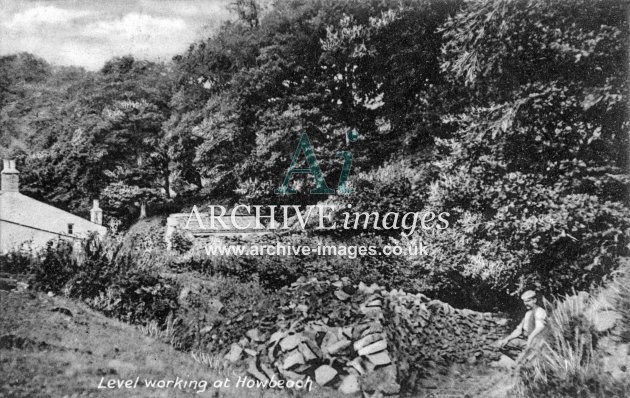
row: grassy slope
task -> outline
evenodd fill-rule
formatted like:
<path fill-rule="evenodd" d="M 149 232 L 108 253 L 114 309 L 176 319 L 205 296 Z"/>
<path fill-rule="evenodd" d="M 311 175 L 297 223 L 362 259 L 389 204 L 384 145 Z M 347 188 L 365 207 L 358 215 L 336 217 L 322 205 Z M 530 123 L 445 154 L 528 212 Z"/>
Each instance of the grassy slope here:
<path fill-rule="evenodd" d="M 67 396 L 162 397 L 196 396 L 217 397 L 248 397 L 265 396 L 282 397 L 291 395 L 283 391 L 274 391 L 255 389 L 213 389 L 210 385 L 205 393 L 198 394 L 191 390 L 138 388 L 131 390 L 101 390 L 96 389 L 102 377 L 107 379 L 140 377 L 140 385 L 144 378 L 173 379 L 177 376 L 189 379 L 217 380 L 222 377 L 218 372 L 196 363 L 189 355 L 175 350 L 168 345 L 143 335 L 137 328 L 103 316 L 83 304 L 60 297 L 51 298 L 41 293 L 0 291 L 0 397 L 60 397 Z M 325 397 L 338 395 L 332 390 L 318 390 L 315 385 L 311 393 L 299 393 L 291 396 Z M 69 309 L 73 316 L 68 316 L 56 311 L 51 311 L 55 306 Z M 26 342 L 21 348 L 16 348 L 10 335 L 25 339 L 16 345 Z M 239 375 L 245 372 L 236 370 Z M 226 374 L 234 380 L 237 378 Z"/>

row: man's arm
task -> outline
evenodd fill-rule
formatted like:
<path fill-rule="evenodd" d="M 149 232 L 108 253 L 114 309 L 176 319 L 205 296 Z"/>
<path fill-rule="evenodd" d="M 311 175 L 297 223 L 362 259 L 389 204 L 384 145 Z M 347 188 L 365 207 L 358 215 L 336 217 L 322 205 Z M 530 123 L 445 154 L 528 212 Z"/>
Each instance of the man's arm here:
<path fill-rule="evenodd" d="M 534 329 L 528 337 L 527 346 L 531 346 L 531 343 L 534 341 L 535 337 L 539 335 L 544 329 L 546 325 L 547 315 L 546 311 L 541 308 L 537 308 L 534 312 L 534 316 L 535 324 Z"/>
<path fill-rule="evenodd" d="M 500 347 L 504 346 L 510 341 L 520 336 L 521 336 L 523 329 L 524 319 L 523 319 L 510 335 L 503 339 L 498 341 L 498 343 Z"/>

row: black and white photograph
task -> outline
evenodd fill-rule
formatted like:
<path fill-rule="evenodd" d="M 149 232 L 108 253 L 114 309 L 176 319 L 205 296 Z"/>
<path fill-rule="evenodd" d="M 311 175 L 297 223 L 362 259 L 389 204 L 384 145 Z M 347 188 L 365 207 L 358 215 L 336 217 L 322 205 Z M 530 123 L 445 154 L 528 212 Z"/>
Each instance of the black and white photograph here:
<path fill-rule="evenodd" d="M 630 0 L 0 0 L 0 398 L 35 397 L 382 398 L 630 398 Z"/>

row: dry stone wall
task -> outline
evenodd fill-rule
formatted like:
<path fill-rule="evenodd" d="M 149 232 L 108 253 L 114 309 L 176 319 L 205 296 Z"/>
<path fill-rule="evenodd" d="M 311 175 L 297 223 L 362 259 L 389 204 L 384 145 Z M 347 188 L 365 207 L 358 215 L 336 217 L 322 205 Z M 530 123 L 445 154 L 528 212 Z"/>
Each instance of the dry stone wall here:
<path fill-rule="evenodd" d="M 475 361 L 498 358 L 497 350 L 492 345 L 505 331 L 507 320 L 492 314 L 456 309 L 443 302 L 432 300 L 421 294 L 411 294 L 396 290 L 388 291 L 379 286 L 351 285 L 346 278 L 329 281 L 308 280 L 302 279 L 280 291 L 291 296 L 291 300 L 274 322 L 249 330 L 239 342 L 232 344 L 225 358 L 234 362 L 244 359 L 248 364 L 248 373 L 263 382 L 271 379 L 304 380 L 309 377 L 320 385 L 336 388 L 345 393 L 364 391 L 377 391 L 386 395 L 399 394 L 401 387 L 398 381 L 416 378 L 423 367 L 465 361 Z"/>

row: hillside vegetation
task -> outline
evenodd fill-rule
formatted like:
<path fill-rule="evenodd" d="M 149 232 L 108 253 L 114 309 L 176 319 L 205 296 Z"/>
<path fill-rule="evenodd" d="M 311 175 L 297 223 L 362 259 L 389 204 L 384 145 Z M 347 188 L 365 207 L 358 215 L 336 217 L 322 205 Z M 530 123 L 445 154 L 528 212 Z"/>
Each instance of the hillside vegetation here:
<path fill-rule="evenodd" d="M 2 89 L 1 140 L 3 156 L 18 156 L 23 192 L 79 214 L 86 214 L 92 198 L 101 198 L 108 220 L 128 225 L 144 206 L 152 215 L 177 210 L 188 204 L 214 202 L 307 204 L 324 199 L 321 195 L 307 195 L 311 183 L 292 178 L 300 194 L 281 198 L 273 193 L 282 182 L 301 133 L 308 133 L 328 185 L 333 187 L 342 166 L 335 154 L 342 149 L 354 154 L 350 180 L 354 194 L 332 198 L 337 204 L 351 203 L 357 211 L 448 211 L 450 227 L 440 235 L 423 237 L 434 249 L 433 260 L 413 263 L 419 290 L 454 303 L 471 303 L 477 307 L 495 308 L 526 286 L 536 287 L 546 294 L 562 294 L 574 289 L 587 289 L 617 267 L 619 257 L 627 254 L 628 232 L 627 80 L 624 67 L 628 48 L 628 27 L 622 2 L 613 0 L 561 2 L 539 0 L 478 2 L 440 1 L 314 1 L 280 0 L 271 8 L 257 11 L 255 2 L 239 3 L 240 19 L 225 23 L 213 37 L 197 42 L 167 65 L 123 57 L 111 60 L 98 73 L 51 65 L 27 53 L 1 58 Z M 360 134 L 357 142 L 346 142 L 345 133 L 352 128 Z"/>
<path fill-rule="evenodd" d="M 17 158 L 22 193 L 86 217 L 93 198 L 99 198 L 113 236 L 104 241 L 88 240 L 82 257 L 63 245 L 51 245 L 39 254 L 12 253 L 1 257 L 2 272 L 27 274 L 31 288 L 68 295 L 121 320 L 173 332 L 171 343 L 182 350 L 204 350 L 225 355 L 234 345 L 274 356 L 246 332 L 259 327 L 268 332 L 316 334 L 310 321 L 323 321 L 320 332 L 333 334 L 343 353 L 342 359 L 328 358 L 339 376 L 326 381 L 337 387 L 350 374 L 348 353 L 358 353 L 343 328 L 357 328 L 371 302 L 388 317 L 380 332 L 394 358 L 378 358 L 396 364 L 397 383 L 403 393 L 418 392 L 417 379 L 453 362 L 486 363 L 494 358 L 491 348 L 474 346 L 469 357 L 447 353 L 433 358 L 418 350 L 405 351 L 397 345 L 419 336 L 407 317 L 426 304 L 421 297 L 439 300 L 438 321 L 446 324 L 444 340 L 455 341 L 451 309 L 493 315 L 518 312 L 519 294 L 533 288 L 550 300 L 583 291 L 592 294 L 615 277 L 630 254 L 628 75 L 629 24 L 626 4 L 620 0 L 503 0 L 481 1 L 439 0 L 277 0 L 264 9 L 255 1 L 235 1 L 236 18 L 165 64 L 124 56 L 110 60 L 97 72 L 54 65 L 27 53 L 0 57 L 0 155 Z M 416 257 L 208 257 L 181 235 L 173 253 L 164 252 L 164 216 L 209 203 L 265 205 L 306 205 L 324 202 L 367 213 L 447 212 L 449 228 L 439 231 L 418 230 L 409 239 L 392 230 L 306 231 L 268 240 L 298 245 L 316 242 L 352 245 L 404 244 L 421 238 L 431 255 Z M 628 387 L 611 380 L 600 366 L 606 355 L 593 355 L 600 337 L 582 317 L 592 302 L 558 307 L 555 332 L 577 345 L 551 345 L 548 358 L 521 372 L 520 394 L 539 397 L 547 388 L 558 396 L 613 396 Z M 353 153 L 348 183 L 352 194 L 311 194 L 313 178 L 301 174 L 290 179 L 295 195 L 277 195 L 302 134 L 307 133 L 327 186 L 336 189 L 344 162 L 339 152 Z M 610 305 L 622 314 L 615 330 L 627 328 L 627 293 L 620 282 L 613 282 L 621 298 Z M 290 367 L 314 373 L 312 362 L 294 356 Z M 560 365 L 569 356 L 575 366 L 562 374 Z M 146 213 L 155 218 L 124 231 Z M 318 349 L 329 346 L 310 335 L 298 342 L 316 341 Z M 610 345 L 628 344 L 625 330 Z M 373 298 L 359 288 L 375 285 Z M 497 322 L 487 334 L 505 332 Z M 301 316 L 298 326 L 281 322 Z"/>

